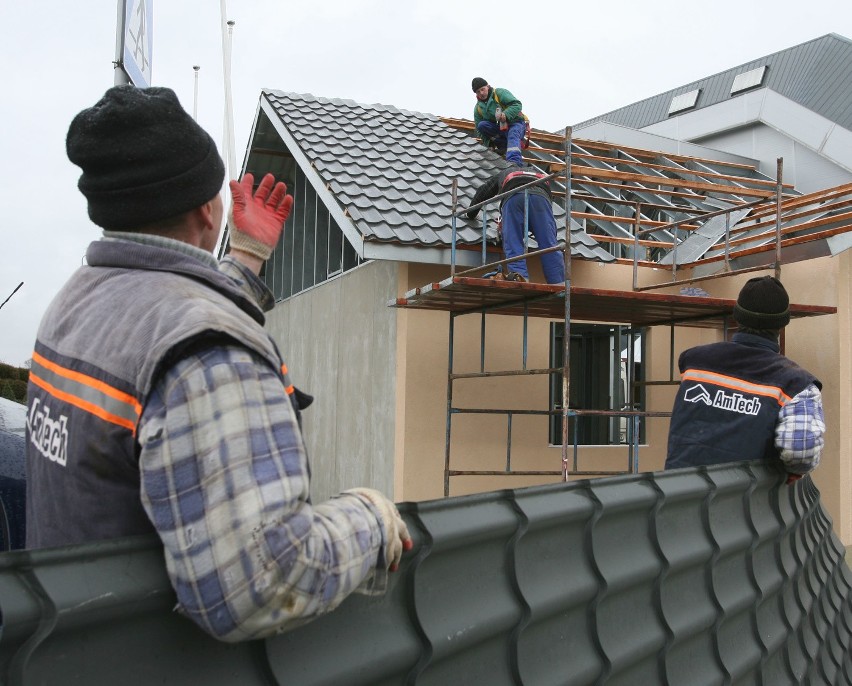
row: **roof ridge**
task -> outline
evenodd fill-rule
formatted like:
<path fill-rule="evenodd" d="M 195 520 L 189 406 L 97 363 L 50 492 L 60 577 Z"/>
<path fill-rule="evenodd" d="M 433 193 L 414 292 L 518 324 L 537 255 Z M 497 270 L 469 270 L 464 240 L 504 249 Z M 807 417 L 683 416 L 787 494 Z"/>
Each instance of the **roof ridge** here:
<path fill-rule="evenodd" d="M 318 96 L 311 93 L 299 93 L 270 88 L 262 88 L 262 94 L 270 94 L 282 97 L 299 98 L 325 104 L 344 104 L 351 107 L 358 107 L 366 109 L 375 109 L 395 114 L 418 116 L 439 119 L 438 115 L 431 113 L 412 110 L 402 109 L 394 105 L 390 105 L 382 103 L 363 103 L 352 99 L 335 97 L 331 98 L 324 96 Z"/>

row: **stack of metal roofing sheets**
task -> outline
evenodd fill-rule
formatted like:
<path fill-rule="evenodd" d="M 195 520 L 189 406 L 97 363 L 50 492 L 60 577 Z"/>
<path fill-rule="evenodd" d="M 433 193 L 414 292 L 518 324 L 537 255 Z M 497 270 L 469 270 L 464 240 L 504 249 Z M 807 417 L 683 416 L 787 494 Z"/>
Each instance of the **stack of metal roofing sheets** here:
<path fill-rule="evenodd" d="M 12 552 L 0 556 L 0 681 L 5 684 L 265 684 L 435 684 L 686 684 L 852 684 L 852 575 L 810 478 L 786 487 L 783 475 L 767 465 L 752 463 L 622 477 L 461 497 L 401 506 L 416 541 L 384 597 L 353 596 L 331 614 L 270 640 L 231 645 L 217 643 L 178 615 L 156 541 L 134 539 L 57 550 Z"/>

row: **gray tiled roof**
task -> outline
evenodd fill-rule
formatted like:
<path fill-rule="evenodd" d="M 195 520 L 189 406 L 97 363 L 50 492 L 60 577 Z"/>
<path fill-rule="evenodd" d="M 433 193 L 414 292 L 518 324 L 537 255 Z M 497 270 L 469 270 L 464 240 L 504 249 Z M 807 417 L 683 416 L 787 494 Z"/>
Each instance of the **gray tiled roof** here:
<path fill-rule="evenodd" d="M 451 242 L 452 181 L 458 179 L 459 208 L 467 206 L 477 187 L 506 163 L 502 158 L 480 146 L 472 137 L 450 127 L 433 115 L 403 110 L 381 104 L 365 105 L 353 101 L 265 90 L 263 94 L 318 175 L 365 240 L 391 242 L 415 246 L 448 246 Z M 576 224 L 571 233 L 572 255 L 609 262 L 614 258 Z M 481 221 L 460 219 L 457 224 L 459 244 L 481 243 Z M 553 204 L 558 225 L 564 225 L 564 208 Z M 494 229 L 489 229 L 489 238 L 495 238 Z"/>
<path fill-rule="evenodd" d="M 772 90 L 847 129 L 852 130 L 852 41 L 838 34 L 829 34 L 766 56 L 593 118 L 576 125 L 578 129 L 599 121 L 604 121 L 636 129 L 641 129 L 668 118 L 669 107 L 673 97 L 701 88 L 695 109 L 711 106 L 731 98 L 730 90 L 735 77 L 764 65 L 768 67 L 763 86 Z"/>

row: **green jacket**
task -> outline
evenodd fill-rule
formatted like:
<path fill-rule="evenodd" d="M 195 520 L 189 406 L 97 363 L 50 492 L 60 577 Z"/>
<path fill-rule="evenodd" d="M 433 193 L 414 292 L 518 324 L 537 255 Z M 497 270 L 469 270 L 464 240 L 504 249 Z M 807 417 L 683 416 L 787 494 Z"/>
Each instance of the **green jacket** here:
<path fill-rule="evenodd" d="M 489 91 L 489 97 L 485 102 L 477 101 L 474 110 L 474 121 L 475 127 L 481 121 L 490 121 L 496 123 L 496 110 L 498 106 L 502 108 L 510 124 L 525 119 L 522 112 L 522 103 L 507 89 L 491 87 Z M 488 146 L 492 141 L 477 130 L 477 136 L 483 145 Z"/>

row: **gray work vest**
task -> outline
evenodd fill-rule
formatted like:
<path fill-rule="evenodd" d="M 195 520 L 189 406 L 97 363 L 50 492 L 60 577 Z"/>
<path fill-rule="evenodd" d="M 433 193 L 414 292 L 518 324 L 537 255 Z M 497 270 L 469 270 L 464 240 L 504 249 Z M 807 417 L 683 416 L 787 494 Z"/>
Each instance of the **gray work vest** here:
<path fill-rule="evenodd" d="M 27 548 L 49 547 L 154 532 L 153 527 L 141 505 L 136 428 L 146 399 L 159 375 L 188 350 L 234 341 L 258 353 L 282 378 L 282 391 L 293 392 L 276 347 L 262 327 L 264 316 L 256 303 L 246 297 L 228 277 L 201 262 L 176 251 L 124 241 L 96 241 L 87 249 L 87 266 L 79 268 L 49 306 L 40 325 L 29 379 L 27 431 Z"/>

